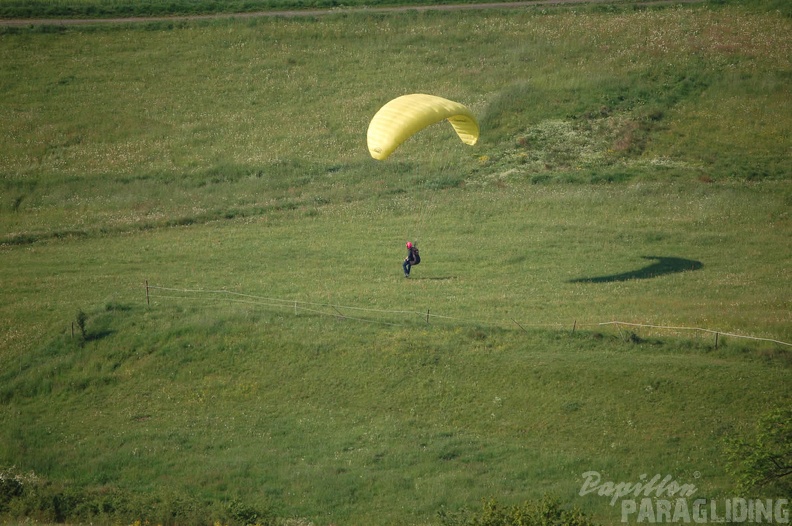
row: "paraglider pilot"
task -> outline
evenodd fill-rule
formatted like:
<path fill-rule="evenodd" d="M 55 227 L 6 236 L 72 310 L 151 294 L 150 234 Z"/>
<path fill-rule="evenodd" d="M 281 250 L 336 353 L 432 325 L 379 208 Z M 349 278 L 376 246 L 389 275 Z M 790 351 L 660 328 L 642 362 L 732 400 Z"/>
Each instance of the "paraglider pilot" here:
<path fill-rule="evenodd" d="M 406 244 L 408 250 L 408 254 L 403 263 L 403 268 L 405 277 L 409 277 L 412 266 L 417 265 L 421 262 L 420 257 L 418 249 L 413 243 L 408 241 Z"/>

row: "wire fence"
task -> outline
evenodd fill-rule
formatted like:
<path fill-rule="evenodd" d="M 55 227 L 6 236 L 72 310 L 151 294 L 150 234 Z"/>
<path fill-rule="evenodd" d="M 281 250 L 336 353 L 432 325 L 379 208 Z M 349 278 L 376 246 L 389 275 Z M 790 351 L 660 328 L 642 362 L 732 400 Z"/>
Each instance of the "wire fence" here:
<path fill-rule="evenodd" d="M 341 318 L 346 320 L 392 326 L 411 326 L 418 321 L 429 324 L 434 320 L 440 320 L 460 324 L 508 326 L 514 325 L 527 332 L 527 328 L 558 329 L 570 328 L 568 324 L 558 323 L 533 324 L 521 323 L 514 319 L 485 320 L 432 313 L 430 308 L 425 311 L 384 309 L 284 299 L 231 291 L 224 289 L 197 289 L 179 288 L 151 285 L 145 281 L 146 303 L 150 305 L 152 299 L 209 302 L 219 301 L 292 311 L 297 315 L 302 312 L 311 314 Z M 620 321 L 615 320 L 602 322 L 579 322 L 575 320 L 571 327 L 572 333 L 579 328 L 615 326 L 620 332 L 622 328 L 639 328 L 670 332 L 707 334 L 713 336 L 717 349 L 720 338 L 727 337 L 764 342 L 792 348 L 792 343 L 770 338 L 759 337 L 699 327 L 661 325 Z"/>

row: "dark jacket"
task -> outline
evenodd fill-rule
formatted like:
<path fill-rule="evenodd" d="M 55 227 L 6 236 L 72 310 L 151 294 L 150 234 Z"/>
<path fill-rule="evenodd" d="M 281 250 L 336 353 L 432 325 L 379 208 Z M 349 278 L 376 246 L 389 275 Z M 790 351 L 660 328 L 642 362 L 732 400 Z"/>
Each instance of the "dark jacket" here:
<path fill-rule="evenodd" d="M 414 246 L 408 250 L 407 262 L 411 265 L 416 265 L 420 263 L 420 257 L 419 252 L 417 247 Z"/>

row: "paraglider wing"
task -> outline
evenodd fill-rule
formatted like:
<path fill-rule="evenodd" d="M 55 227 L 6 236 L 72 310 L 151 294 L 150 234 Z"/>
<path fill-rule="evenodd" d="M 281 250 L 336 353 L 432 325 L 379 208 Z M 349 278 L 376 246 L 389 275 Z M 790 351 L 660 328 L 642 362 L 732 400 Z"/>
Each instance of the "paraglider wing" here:
<path fill-rule="evenodd" d="M 369 152 L 374 159 L 384 160 L 401 144 L 412 135 L 429 126 L 445 119 L 451 124 L 459 137 L 465 144 L 474 145 L 479 138 L 479 126 L 472 112 L 464 105 L 441 97 L 424 94 L 412 94 L 398 97 L 385 104 L 374 116 L 370 122 L 367 134 L 367 141 Z"/>

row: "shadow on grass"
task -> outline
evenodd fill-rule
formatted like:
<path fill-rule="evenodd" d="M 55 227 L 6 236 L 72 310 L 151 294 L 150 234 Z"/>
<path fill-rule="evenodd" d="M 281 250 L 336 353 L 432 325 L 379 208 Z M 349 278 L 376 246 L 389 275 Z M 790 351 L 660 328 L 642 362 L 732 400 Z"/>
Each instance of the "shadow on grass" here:
<path fill-rule="evenodd" d="M 637 279 L 649 279 L 669 274 L 677 273 L 692 270 L 699 270 L 703 265 L 699 261 L 673 257 L 647 256 L 642 256 L 643 259 L 654 261 L 655 262 L 640 269 L 635 270 L 618 274 L 585 278 L 580 278 L 568 281 L 571 283 L 604 283 L 625 281 Z"/>
<path fill-rule="evenodd" d="M 101 340 L 115 334 L 116 331 L 107 329 L 103 329 L 103 330 L 87 332 L 85 339 L 86 342 L 89 342 Z"/>

